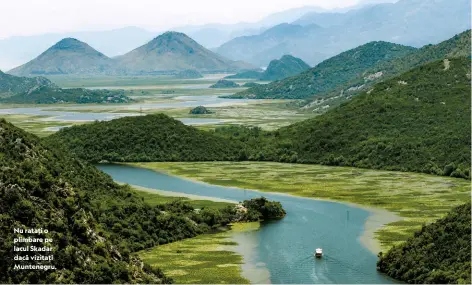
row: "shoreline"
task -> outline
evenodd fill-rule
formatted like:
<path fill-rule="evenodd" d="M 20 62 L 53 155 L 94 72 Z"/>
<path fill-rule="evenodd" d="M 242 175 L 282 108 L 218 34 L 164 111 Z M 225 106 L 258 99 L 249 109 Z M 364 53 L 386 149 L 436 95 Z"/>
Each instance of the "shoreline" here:
<path fill-rule="evenodd" d="M 132 163 L 117 163 L 119 164 L 151 170 L 159 173 L 202 184 L 212 185 L 224 187 L 228 187 L 240 190 L 246 190 L 277 195 L 287 196 L 301 198 L 345 204 L 357 208 L 365 210 L 370 214 L 364 223 L 364 228 L 360 235 L 357 238 L 361 245 L 377 256 L 380 251 L 382 251 L 380 241 L 375 237 L 375 232 L 387 224 L 405 219 L 394 213 L 382 208 L 373 207 L 368 205 L 357 204 L 352 202 L 329 199 L 307 197 L 278 192 L 264 191 L 256 189 L 246 189 L 234 186 L 225 186 L 207 183 L 194 178 L 176 175 L 164 170 L 158 170 L 138 165 L 143 163 L 134 164 Z M 193 196 L 196 197 L 205 197 L 191 194 L 177 193 L 187 196 L 181 196 L 189 198 Z M 166 191 L 162 191 L 169 193 L 176 193 L 178 192 Z M 208 197 L 210 199 L 218 199 L 220 198 Z M 209 200 L 200 198 L 199 200 Z M 224 202 L 230 202 L 228 200 Z"/>

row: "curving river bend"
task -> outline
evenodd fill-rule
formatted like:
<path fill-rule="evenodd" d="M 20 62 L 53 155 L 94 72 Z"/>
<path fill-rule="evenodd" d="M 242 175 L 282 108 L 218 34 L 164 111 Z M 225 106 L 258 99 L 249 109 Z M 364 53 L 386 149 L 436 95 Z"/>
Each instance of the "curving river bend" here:
<path fill-rule="evenodd" d="M 243 253 L 245 261 L 251 263 L 253 267 L 263 267 L 268 272 L 268 276 L 262 276 L 258 274 L 247 276 L 253 283 L 272 283 L 279 284 L 283 283 L 302 284 L 339 283 L 343 284 L 362 283 L 378 284 L 383 283 L 394 283 L 396 282 L 376 271 L 376 263 L 377 257 L 360 243 L 359 238 L 363 234 L 365 221 L 371 213 L 363 209 L 340 203 L 316 200 L 292 196 L 211 185 L 192 181 L 142 168 L 120 165 L 100 165 L 99 168 L 113 177 L 117 181 L 148 188 L 217 198 L 235 201 L 240 201 L 262 196 L 272 200 L 280 201 L 287 212 L 287 216 L 282 220 L 263 224 L 260 230 L 248 233 L 239 242 L 250 241 L 254 244 L 249 248 L 251 252 Z M 323 248 L 324 258 L 315 260 L 312 255 L 317 247 Z"/>

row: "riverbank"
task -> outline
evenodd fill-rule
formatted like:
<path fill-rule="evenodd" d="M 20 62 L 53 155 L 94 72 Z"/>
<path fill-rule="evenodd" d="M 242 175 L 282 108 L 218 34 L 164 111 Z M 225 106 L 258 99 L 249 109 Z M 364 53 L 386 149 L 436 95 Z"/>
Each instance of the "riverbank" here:
<path fill-rule="evenodd" d="M 233 239 L 233 235 L 246 231 L 257 230 L 260 223 L 250 223 L 246 224 L 234 224 L 230 230 L 214 234 L 205 234 L 193 238 L 155 247 L 151 249 L 142 251 L 138 253 L 142 260 L 154 267 L 161 268 L 166 275 L 174 279 L 175 284 L 250 284 L 250 278 L 255 278 L 259 273 L 266 274 L 263 270 L 258 270 L 255 277 L 253 271 L 243 270 L 242 266 L 245 264 L 242 255 L 238 251 L 238 245 Z"/>
<path fill-rule="evenodd" d="M 317 165 L 309 165 L 256 162 L 201 162 L 199 163 L 134 163 L 130 165 L 146 168 L 192 179 L 198 181 L 211 184 L 285 194 L 310 198 L 351 203 L 359 207 L 366 207 L 368 211 L 374 214 L 365 222 L 365 232 L 360 238 L 361 243 L 372 251 L 386 251 L 394 245 L 406 240 L 425 223 L 430 223 L 441 217 L 455 206 L 470 200 L 470 186 L 467 180 L 421 174 L 387 171 L 381 171 L 344 167 L 332 167 Z"/>

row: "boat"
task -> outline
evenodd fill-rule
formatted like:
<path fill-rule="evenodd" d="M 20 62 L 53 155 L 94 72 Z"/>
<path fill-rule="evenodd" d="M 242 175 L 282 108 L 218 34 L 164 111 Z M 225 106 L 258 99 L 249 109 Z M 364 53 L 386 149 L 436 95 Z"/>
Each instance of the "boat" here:
<path fill-rule="evenodd" d="M 317 248 L 315 251 L 314 257 L 315 256 L 317 258 L 321 258 L 323 254 L 322 251 L 322 249 L 321 248 Z"/>

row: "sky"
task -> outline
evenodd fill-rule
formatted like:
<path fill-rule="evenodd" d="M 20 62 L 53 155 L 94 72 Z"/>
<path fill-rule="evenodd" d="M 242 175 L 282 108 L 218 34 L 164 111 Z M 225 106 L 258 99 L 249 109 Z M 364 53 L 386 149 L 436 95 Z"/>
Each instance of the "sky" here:
<path fill-rule="evenodd" d="M 317 6 L 328 9 L 348 7 L 367 0 L 239 0 L 233 1 L 221 0 L 82 0 L 1 0 L 0 7 L 0 27 L 8 27 L 0 29 L 0 38 L 5 38 L 13 36 L 63 32 L 101 30 L 120 28 L 128 26 L 136 26 L 155 31 L 192 24 L 220 23 L 255 22 L 272 13 L 304 6 Z"/>

